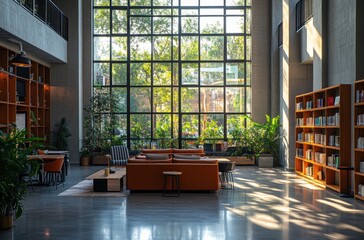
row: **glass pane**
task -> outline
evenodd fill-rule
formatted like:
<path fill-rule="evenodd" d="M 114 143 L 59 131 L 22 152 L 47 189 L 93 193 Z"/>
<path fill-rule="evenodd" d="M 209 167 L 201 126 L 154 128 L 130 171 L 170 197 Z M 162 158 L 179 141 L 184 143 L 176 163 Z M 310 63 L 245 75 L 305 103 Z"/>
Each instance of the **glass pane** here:
<path fill-rule="evenodd" d="M 226 6 L 244 6 L 245 4 L 245 0 L 226 0 Z"/>
<path fill-rule="evenodd" d="M 182 17 L 181 20 L 182 33 L 198 33 L 198 17 Z"/>
<path fill-rule="evenodd" d="M 201 85 L 223 85 L 224 81 L 224 64 L 222 63 L 201 63 L 200 66 L 200 81 Z"/>
<path fill-rule="evenodd" d="M 130 108 L 132 112 L 150 112 L 151 110 L 151 91 L 150 87 L 138 87 L 140 88 L 131 87 L 130 90 Z"/>
<path fill-rule="evenodd" d="M 244 33 L 244 17 L 226 17 L 226 33 Z"/>
<path fill-rule="evenodd" d="M 181 6 L 198 6 L 198 0 L 180 0 L 181 4 Z"/>
<path fill-rule="evenodd" d="M 110 13 L 109 9 L 94 9 L 94 34 L 109 34 L 110 32 Z"/>
<path fill-rule="evenodd" d="M 200 89 L 200 102 L 201 112 L 223 112 L 224 110 L 224 88 L 220 87 L 217 87 L 211 88 L 204 87 Z"/>
<path fill-rule="evenodd" d="M 172 38 L 173 42 L 173 47 L 172 49 L 173 53 L 172 51 L 173 55 L 173 60 L 178 60 L 179 58 L 179 53 L 178 49 L 179 51 L 178 40 L 179 42 L 178 37 L 174 37 Z"/>
<path fill-rule="evenodd" d="M 199 124 L 198 115 L 183 115 L 182 118 L 182 138 L 198 138 L 198 134 Z"/>
<path fill-rule="evenodd" d="M 110 59 L 110 38 L 108 37 L 96 37 L 95 35 L 94 40 L 94 60 L 106 60 L 106 61 Z"/>
<path fill-rule="evenodd" d="M 179 81 L 178 77 L 179 73 L 178 75 L 179 71 L 179 64 L 177 63 L 173 63 L 173 85 L 179 85 Z"/>
<path fill-rule="evenodd" d="M 182 63 L 182 84 L 187 85 L 193 85 L 198 84 L 198 63 Z"/>
<path fill-rule="evenodd" d="M 178 142 L 179 126 L 179 115 L 177 114 L 173 114 L 173 136 L 174 140 L 177 140 L 177 143 L 173 142 L 171 143 L 175 145 L 172 145 L 172 147 L 178 148 Z"/>
<path fill-rule="evenodd" d="M 223 17 L 201 17 L 200 20 L 200 32 L 203 34 L 210 34 L 219 33 L 223 33 L 224 19 Z"/>
<path fill-rule="evenodd" d="M 251 38 L 250 36 L 246 36 L 246 60 L 251 60 Z"/>
<path fill-rule="evenodd" d="M 223 15 L 224 13 L 224 9 L 220 8 L 201 8 L 200 11 L 200 15 Z"/>
<path fill-rule="evenodd" d="M 131 114 L 130 117 L 130 124 L 131 138 L 141 139 L 146 138 L 150 138 L 151 136 L 151 118 L 150 114 Z"/>
<path fill-rule="evenodd" d="M 153 5 L 156 6 L 171 6 L 171 1 L 173 0 L 153 0 Z"/>
<path fill-rule="evenodd" d="M 127 0 L 112 0 L 112 5 L 115 6 L 126 6 L 128 2 Z"/>
<path fill-rule="evenodd" d="M 224 58 L 224 37 L 222 36 L 201 36 L 200 40 L 201 42 L 201 60 L 223 60 Z"/>
<path fill-rule="evenodd" d="M 226 111 L 229 112 L 237 112 L 241 113 L 245 112 L 245 106 L 244 102 L 245 94 L 245 88 L 243 87 L 227 87 L 226 90 Z"/>
<path fill-rule="evenodd" d="M 251 6 L 251 0 L 246 0 L 246 6 Z"/>
<path fill-rule="evenodd" d="M 172 130 L 171 124 L 172 120 L 170 114 L 154 114 L 153 116 L 154 122 L 153 120 L 154 127 L 153 125 L 154 134 L 153 138 L 158 139 L 157 142 L 157 148 L 161 149 L 170 148 L 171 146 L 171 128 Z"/>
<path fill-rule="evenodd" d="M 227 118 L 227 134 L 228 138 L 239 141 L 242 137 L 243 132 L 245 127 L 245 119 L 244 115 L 228 115 Z"/>
<path fill-rule="evenodd" d="M 130 9 L 130 14 L 131 16 L 142 15 L 151 15 L 151 9 L 149 8 L 134 8 Z"/>
<path fill-rule="evenodd" d="M 130 17 L 130 25 L 131 31 L 130 29 L 131 34 L 150 34 L 151 32 L 151 17 Z"/>
<path fill-rule="evenodd" d="M 179 110 L 179 105 L 178 101 L 179 91 L 178 87 L 174 87 L 173 90 L 173 112 L 178 112 Z"/>
<path fill-rule="evenodd" d="M 224 0 L 200 0 L 200 6 L 223 6 L 224 4 Z"/>
<path fill-rule="evenodd" d="M 244 78 L 245 78 L 244 74 L 245 72 L 244 63 L 227 63 L 226 66 L 226 85 L 240 85 L 244 84 Z"/>
<path fill-rule="evenodd" d="M 198 37 L 192 36 L 185 36 L 181 37 L 181 60 L 198 60 L 199 51 L 198 42 Z"/>
<path fill-rule="evenodd" d="M 154 60 L 171 60 L 171 37 L 154 37 L 154 43 L 153 48 L 154 46 L 153 53 L 154 54 L 153 56 Z"/>
<path fill-rule="evenodd" d="M 110 64 L 108 63 L 94 63 L 94 86 L 102 86 L 109 85 L 110 83 L 109 77 L 110 75 Z"/>
<path fill-rule="evenodd" d="M 147 139 L 147 137 L 140 139 L 136 140 L 133 139 L 130 141 L 131 145 L 131 150 L 137 151 L 135 150 L 141 151 L 142 149 L 146 149 L 150 148 L 150 140 L 151 142 L 150 135 Z"/>
<path fill-rule="evenodd" d="M 114 130 L 114 136 L 112 140 L 112 145 L 126 145 L 127 131 L 127 115 L 125 114 L 117 114 L 115 115 L 116 121 L 116 127 Z"/>
<path fill-rule="evenodd" d="M 252 9 L 248 8 L 246 10 L 246 33 L 249 34 L 251 33 L 251 10 Z"/>
<path fill-rule="evenodd" d="M 248 87 L 246 89 L 246 110 L 249 114 L 252 110 L 251 107 L 251 89 L 252 88 Z"/>
<path fill-rule="evenodd" d="M 238 60 L 243 60 L 244 58 L 244 45 L 245 47 L 244 40 L 244 36 L 227 36 L 227 59 L 229 60 L 233 59 Z"/>
<path fill-rule="evenodd" d="M 109 2 L 111 1 L 107 0 L 94 0 L 94 6 L 109 6 Z"/>
<path fill-rule="evenodd" d="M 115 85 L 126 85 L 127 83 L 127 64 L 112 63 L 112 84 Z"/>
<path fill-rule="evenodd" d="M 154 17 L 153 20 L 153 30 L 154 34 L 171 34 L 171 26 L 172 28 L 171 21 L 171 17 Z"/>
<path fill-rule="evenodd" d="M 131 54 L 130 59 L 133 60 L 151 60 L 151 37 L 131 37 L 130 40 L 130 50 Z"/>
<path fill-rule="evenodd" d="M 130 6 L 150 6 L 151 4 L 150 0 L 130 0 Z"/>
<path fill-rule="evenodd" d="M 112 13 L 112 30 L 113 34 L 120 34 L 127 33 L 127 11 L 125 10 L 113 10 Z"/>
<path fill-rule="evenodd" d="M 198 14 L 198 10 L 196 9 L 182 9 L 181 11 L 181 15 L 184 16 L 197 16 Z"/>
<path fill-rule="evenodd" d="M 179 21 L 178 17 L 173 17 L 173 27 L 172 25 L 173 31 L 172 29 L 173 34 L 178 34 L 179 32 Z"/>
<path fill-rule="evenodd" d="M 112 37 L 112 60 L 127 60 L 127 37 Z"/>
<path fill-rule="evenodd" d="M 222 114 L 202 114 L 200 124 L 201 122 L 201 136 L 205 142 L 203 143 L 207 143 L 216 142 L 216 140 L 223 138 L 224 128 L 224 115 Z"/>
<path fill-rule="evenodd" d="M 118 109 L 118 112 L 127 112 L 127 89 L 125 88 L 115 87 L 113 88 L 112 89 L 112 93 L 115 98 Z M 116 112 L 115 109 L 114 112 Z"/>
<path fill-rule="evenodd" d="M 232 9 L 234 10 L 228 9 L 230 10 L 226 10 L 226 15 L 244 15 L 244 9 Z"/>
<path fill-rule="evenodd" d="M 151 84 L 151 64 L 149 63 L 130 63 L 130 85 L 135 86 L 139 86 L 146 85 L 150 86 Z"/>
<path fill-rule="evenodd" d="M 172 9 L 168 8 L 170 9 L 153 9 L 153 14 L 154 16 L 161 15 L 168 15 L 168 16 L 172 15 Z"/>
<path fill-rule="evenodd" d="M 171 112 L 171 88 L 169 87 L 154 87 L 153 90 L 153 108 L 154 112 Z"/>
<path fill-rule="evenodd" d="M 153 66 L 153 72 L 154 70 L 153 79 L 153 84 L 156 85 L 171 85 L 172 72 L 171 71 L 171 63 L 154 63 Z"/>
<path fill-rule="evenodd" d="M 247 85 L 251 85 L 251 64 L 252 63 L 248 62 L 246 64 L 246 83 Z"/>
<path fill-rule="evenodd" d="M 199 108 L 198 103 L 198 88 L 184 87 L 182 87 L 181 90 L 181 111 L 184 112 L 198 112 Z"/>

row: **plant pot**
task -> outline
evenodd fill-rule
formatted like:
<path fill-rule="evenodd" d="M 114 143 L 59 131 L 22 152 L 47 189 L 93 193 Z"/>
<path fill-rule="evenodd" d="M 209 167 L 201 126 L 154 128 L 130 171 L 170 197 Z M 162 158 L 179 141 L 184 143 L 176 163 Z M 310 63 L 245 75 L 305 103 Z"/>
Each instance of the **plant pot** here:
<path fill-rule="evenodd" d="M 108 165 L 108 161 L 109 161 L 108 155 L 104 154 L 96 154 L 92 156 L 92 165 Z"/>
<path fill-rule="evenodd" d="M 0 214 L 0 230 L 4 230 L 12 228 L 13 224 L 13 215 L 1 216 Z"/>
<path fill-rule="evenodd" d="M 262 154 L 258 157 L 257 161 L 258 159 L 258 167 L 268 167 L 270 168 L 274 166 L 274 159 L 272 154 Z"/>
<path fill-rule="evenodd" d="M 211 143 L 206 143 L 202 146 L 204 146 L 204 151 L 207 152 L 213 152 L 213 144 Z"/>
<path fill-rule="evenodd" d="M 90 157 L 86 156 L 81 156 L 80 159 L 80 165 L 83 166 L 88 166 L 90 161 Z"/>

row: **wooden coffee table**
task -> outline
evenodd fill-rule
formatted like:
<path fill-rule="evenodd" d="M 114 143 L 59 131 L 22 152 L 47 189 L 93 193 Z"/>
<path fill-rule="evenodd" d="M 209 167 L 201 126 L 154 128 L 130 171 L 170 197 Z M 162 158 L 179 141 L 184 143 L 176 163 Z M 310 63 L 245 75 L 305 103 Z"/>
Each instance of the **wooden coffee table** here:
<path fill-rule="evenodd" d="M 126 169 L 124 168 L 116 168 L 116 172 L 115 173 L 111 173 L 107 176 L 105 176 L 105 169 L 103 169 L 91 175 L 86 178 L 88 180 L 93 180 L 93 186 L 94 192 L 115 192 L 122 191 L 123 189 L 125 176 L 126 174 Z"/>

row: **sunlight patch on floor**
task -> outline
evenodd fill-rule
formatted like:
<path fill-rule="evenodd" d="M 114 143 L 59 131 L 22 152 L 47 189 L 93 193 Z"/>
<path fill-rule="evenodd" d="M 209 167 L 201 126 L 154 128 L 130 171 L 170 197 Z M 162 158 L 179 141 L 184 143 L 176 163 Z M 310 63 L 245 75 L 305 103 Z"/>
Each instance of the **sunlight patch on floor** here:
<path fill-rule="evenodd" d="M 252 216 L 248 217 L 249 221 L 261 227 L 272 230 L 280 230 L 281 228 L 281 224 L 278 220 L 267 214 L 265 214 L 257 213 Z"/>

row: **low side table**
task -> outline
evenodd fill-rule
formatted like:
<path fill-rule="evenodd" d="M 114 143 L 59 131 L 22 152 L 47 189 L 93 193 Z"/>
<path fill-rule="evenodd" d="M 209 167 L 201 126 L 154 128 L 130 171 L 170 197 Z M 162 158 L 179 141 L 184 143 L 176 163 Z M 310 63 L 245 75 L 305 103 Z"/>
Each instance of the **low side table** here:
<path fill-rule="evenodd" d="M 126 170 L 122 168 L 116 168 L 116 172 L 115 173 L 111 173 L 107 176 L 105 176 L 105 169 L 103 169 L 91 175 L 86 178 L 88 180 L 93 180 L 93 186 L 94 192 L 119 192 L 123 190 L 124 183 L 126 172 Z"/>

